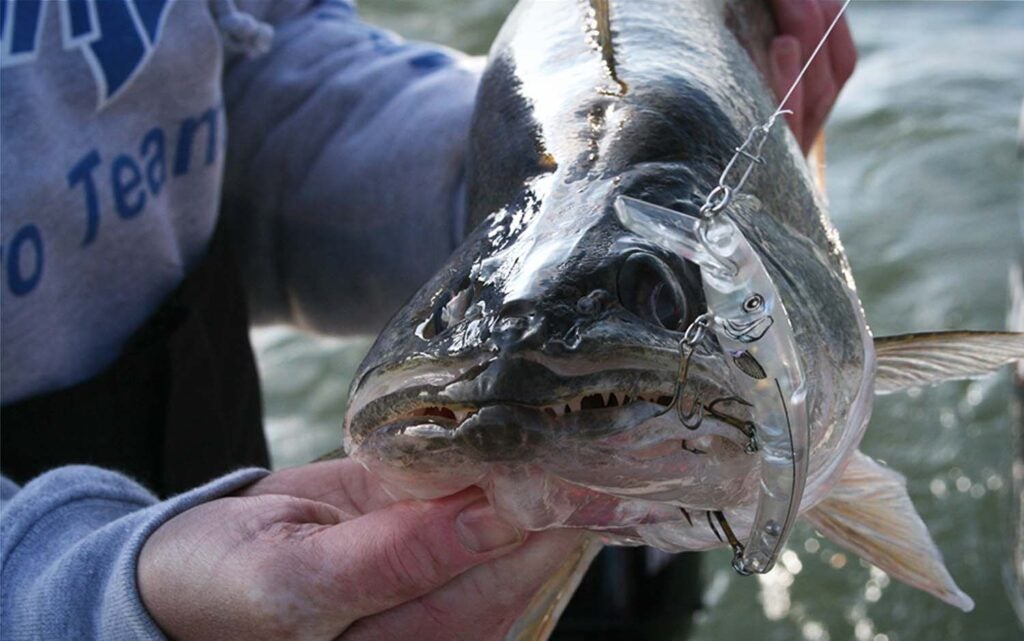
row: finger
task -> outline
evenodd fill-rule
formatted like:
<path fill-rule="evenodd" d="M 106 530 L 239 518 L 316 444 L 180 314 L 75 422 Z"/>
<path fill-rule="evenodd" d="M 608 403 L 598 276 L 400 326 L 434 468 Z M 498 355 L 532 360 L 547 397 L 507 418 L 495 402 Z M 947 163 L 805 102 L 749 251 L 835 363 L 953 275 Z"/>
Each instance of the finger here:
<path fill-rule="evenodd" d="M 444 499 L 428 502 L 401 502 L 333 527 L 321 530 L 312 545 L 324 570 L 322 611 L 343 627 L 357 619 L 390 609 L 438 589 L 474 566 L 510 552 L 525 540 L 525 533 L 500 520 L 479 489 L 473 488 Z"/>
<path fill-rule="evenodd" d="M 505 633 L 523 612 L 533 597 L 545 582 L 566 560 L 582 542 L 582 534 L 576 530 L 559 530 L 533 534 L 527 543 L 511 554 L 470 570 L 441 589 L 396 608 L 359 621 L 341 637 L 341 641 L 363 641 L 410 638 L 410 631 L 416 631 L 416 641 L 447 641 L 452 639 L 495 640 L 505 638 Z"/>
<path fill-rule="evenodd" d="M 781 34 L 794 36 L 800 41 L 802 57 L 801 67 L 815 50 L 826 28 L 820 3 L 816 0 L 774 0 L 774 6 Z M 802 80 L 804 98 L 801 112 L 797 114 L 802 123 L 801 128 L 806 137 L 812 137 L 817 128 L 812 130 L 809 125 L 822 120 L 822 114 L 828 112 L 836 94 L 836 88 L 828 58 L 819 56 L 809 66 Z M 807 147 L 802 139 L 802 147 Z"/>
<path fill-rule="evenodd" d="M 770 60 L 773 89 L 781 100 L 798 75 L 801 63 L 800 42 L 794 36 L 778 36 L 772 40 L 770 47 Z M 794 112 L 786 116 L 787 121 L 801 147 L 804 147 L 803 130 L 803 86 L 797 85 L 784 107 Z"/>
<path fill-rule="evenodd" d="M 238 495 L 247 496 L 276 494 L 300 497 L 329 504 L 341 510 L 348 519 L 380 509 L 397 502 L 380 485 L 374 476 L 356 461 L 346 458 L 315 463 L 278 471 L 245 488 Z"/>
<path fill-rule="evenodd" d="M 843 16 L 836 25 L 826 45 L 833 78 L 836 84 L 837 88 L 841 88 L 851 76 L 855 68 L 857 59 L 857 52 L 847 20 Z M 826 25 L 830 25 L 841 9 L 843 4 L 841 0 L 827 0 L 822 7 L 823 17 Z"/>
<path fill-rule="evenodd" d="M 806 137 L 813 139 L 822 128 L 838 96 L 840 89 L 852 73 L 856 58 L 856 52 L 846 21 L 840 19 L 819 55 L 823 61 L 828 61 L 828 75 L 817 80 L 820 84 L 813 88 L 820 92 L 811 100 L 805 101 L 806 110 L 803 127 Z M 842 6 L 841 2 L 830 0 L 822 3 L 823 24 L 825 28 L 832 23 Z"/>

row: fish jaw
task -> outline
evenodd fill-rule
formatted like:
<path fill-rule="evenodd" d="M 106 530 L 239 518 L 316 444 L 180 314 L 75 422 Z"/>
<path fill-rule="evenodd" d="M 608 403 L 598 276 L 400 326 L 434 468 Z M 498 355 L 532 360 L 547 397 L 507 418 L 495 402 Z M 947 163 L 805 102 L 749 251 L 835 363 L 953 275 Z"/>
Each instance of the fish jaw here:
<path fill-rule="evenodd" d="M 345 449 L 374 473 L 397 498 L 429 499 L 447 495 L 472 485 L 484 488 L 503 516 L 525 528 L 579 527 L 602 532 L 609 542 L 643 543 L 642 528 L 657 523 L 671 523 L 685 532 L 665 541 L 674 550 L 706 548 L 720 543 L 701 513 L 747 505 L 756 493 L 757 457 L 749 451 L 750 437 L 735 426 L 744 422 L 742 406 L 731 406 L 726 391 L 707 381 L 707 403 L 721 419 L 708 413 L 695 430 L 682 425 L 674 402 L 676 365 L 671 355 L 664 356 L 664 369 L 639 368 L 639 363 L 626 361 L 611 369 L 606 361 L 591 364 L 593 371 L 578 360 L 562 363 L 539 354 L 535 360 L 519 355 L 519 363 L 453 364 L 448 382 L 400 388 L 385 371 L 369 375 L 351 400 Z M 541 381 L 546 373 L 549 383 L 518 392 L 495 385 L 494 380 Z M 407 363 L 402 370 L 409 379 L 421 380 L 417 368 Z M 423 363 L 422 370 L 438 371 L 437 364 Z"/>

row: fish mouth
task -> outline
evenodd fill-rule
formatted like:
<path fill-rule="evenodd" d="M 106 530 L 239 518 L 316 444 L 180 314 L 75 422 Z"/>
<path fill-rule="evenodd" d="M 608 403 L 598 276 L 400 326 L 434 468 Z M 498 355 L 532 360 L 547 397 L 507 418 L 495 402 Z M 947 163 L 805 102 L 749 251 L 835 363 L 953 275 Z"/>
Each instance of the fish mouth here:
<path fill-rule="evenodd" d="M 752 456 L 748 410 L 719 385 L 705 380 L 698 396 L 677 388 L 674 370 L 613 369 L 564 378 L 552 388 L 528 384 L 529 393 L 480 398 L 476 377 L 470 376 L 448 384 L 391 388 L 391 393 L 362 404 L 351 416 L 345 438 L 347 451 L 422 499 L 486 482 L 500 468 L 505 471 L 527 467 L 538 467 L 562 480 L 609 495 L 655 501 L 672 501 L 685 494 L 684 507 L 698 509 L 740 504 L 746 495 L 756 458 Z M 688 425 L 684 420 L 700 413 L 699 419 Z M 719 473 L 726 480 L 712 481 Z"/>
<path fill-rule="evenodd" d="M 634 403 L 646 403 L 668 408 L 673 404 L 673 396 L 655 391 L 647 395 L 638 394 L 633 396 L 625 393 L 613 391 L 594 391 L 581 393 L 572 397 L 556 400 L 550 403 L 537 406 L 529 406 L 543 413 L 548 417 L 556 420 L 574 414 L 586 413 L 586 417 L 595 417 L 594 412 L 614 408 L 624 408 Z M 420 418 L 455 430 L 467 420 L 475 415 L 480 409 L 497 404 L 470 406 L 450 406 L 442 403 L 434 405 L 427 404 L 413 409 L 400 416 L 399 420 Z"/>
<path fill-rule="evenodd" d="M 564 436 L 600 436 L 618 431 L 622 427 L 614 418 L 625 413 L 638 416 L 645 416 L 669 409 L 674 400 L 672 387 L 666 384 L 666 389 L 656 389 L 644 394 L 592 389 L 565 396 L 552 397 L 534 402 L 503 398 L 474 401 L 458 401 L 426 388 L 411 388 L 371 402 L 362 416 L 358 413 L 353 419 L 351 429 L 355 443 L 377 432 L 398 429 L 404 433 L 416 426 L 430 426 L 454 433 L 463 428 L 474 425 L 500 408 L 515 408 L 524 420 L 532 420 L 538 424 L 522 426 L 525 431 L 545 431 Z M 378 414 L 376 406 L 389 406 L 390 411 Z M 372 421 L 363 420 L 366 413 L 377 414 Z M 421 431 L 425 434 L 437 432 Z"/>
<path fill-rule="evenodd" d="M 630 395 L 619 392 L 589 390 L 542 404 L 496 401 L 470 405 L 449 405 L 438 399 L 423 398 L 421 404 L 403 411 L 377 427 L 375 431 L 387 433 L 399 438 L 410 438 L 433 441 L 435 449 L 447 445 L 465 448 L 468 455 L 483 462 L 528 461 L 536 454 L 535 450 L 556 444 L 566 449 L 572 441 L 585 441 L 590 443 L 622 433 L 639 423 L 670 411 L 675 397 L 655 391 L 648 395 Z M 680 442 L 684 448 L 698 451 L 684 440 Z"/>

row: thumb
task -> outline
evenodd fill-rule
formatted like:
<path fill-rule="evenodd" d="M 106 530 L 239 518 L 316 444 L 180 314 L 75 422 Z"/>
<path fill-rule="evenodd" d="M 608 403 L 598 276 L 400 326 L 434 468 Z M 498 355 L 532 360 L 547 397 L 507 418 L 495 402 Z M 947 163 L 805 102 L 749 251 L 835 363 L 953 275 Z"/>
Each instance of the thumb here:
<path fill-rule="evenodd" d="M 334 595 L 328 595 L 332 606 L 326 611 L 339 613 L 338 603 L 344 603 L 345 627 L 355 620 L 389 609 L 435 590 L 476 565 L 511 552 L 525 540 L 525 533 L 501 520 L 479 490 L 474 488 L 441 500 L 429 502 L 401 502 L 323 530 L 317 545 Z"/>

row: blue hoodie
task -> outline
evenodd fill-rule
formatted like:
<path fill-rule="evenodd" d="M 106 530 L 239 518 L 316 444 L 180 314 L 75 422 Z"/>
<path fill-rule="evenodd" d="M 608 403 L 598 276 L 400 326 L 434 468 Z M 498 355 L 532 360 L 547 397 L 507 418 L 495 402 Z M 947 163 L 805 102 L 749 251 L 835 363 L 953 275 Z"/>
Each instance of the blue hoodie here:
<path fill-rule="evenodd" d="M 480 65 L 455 51 L 405 41 L 359 21 L 351 4 L 340 0 L 170 0 L 0 0 L 0 69 L 2 124 L 0 260 L 0 372 L 4 404 L 90 379 L 113 361 L 124 343 L 201 258 L 220 215 L 239 243 L 251 311 L 256 322 L 288 322 L 323 332 L 352 333 L 378 330 L 390 312 L 438 267 L 463 236 L 463 158 Z M 267 472 L 243 471 L 162 503 L 124 476 L 82 466 L 50 471 L 22 488 L 3 482 L 0 630 L 2 638 L 162 638 L 137 597 L 134 564 L 146 536 L 169 518 L 196 504 L 232 492 Z"/>

